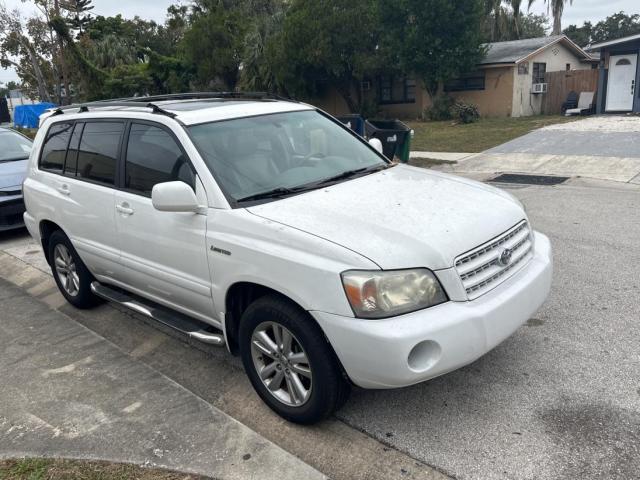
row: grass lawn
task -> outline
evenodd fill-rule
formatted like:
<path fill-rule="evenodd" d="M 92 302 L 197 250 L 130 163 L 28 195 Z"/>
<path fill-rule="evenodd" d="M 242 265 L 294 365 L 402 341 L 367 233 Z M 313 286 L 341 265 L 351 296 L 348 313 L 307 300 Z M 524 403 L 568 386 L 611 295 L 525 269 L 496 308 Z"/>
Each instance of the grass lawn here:
<path fill-rule="evenodd" d="M 20 459 L 0 461 L 0 480 L 128 480 L 132 479 L 139 480 L 203 480 L 206 478 L 187 474 L 124 464 L 116 464 L 107 462 L 46 459 Z"/>
<path fill-rule="evenodd" d="M 475 123 L 467 124 L 456 124 L 452 121 L 422 122 L 406 122 L 415 132 L 411 147 L 411 151 L 456 152 L 473 153 L 483 151 L 523 135 L 535 129 L 554 124 L 574 121 L 581 117 L 547 116 L 533 116 L 531 117 L 509 118 L 484 118 Z"/>

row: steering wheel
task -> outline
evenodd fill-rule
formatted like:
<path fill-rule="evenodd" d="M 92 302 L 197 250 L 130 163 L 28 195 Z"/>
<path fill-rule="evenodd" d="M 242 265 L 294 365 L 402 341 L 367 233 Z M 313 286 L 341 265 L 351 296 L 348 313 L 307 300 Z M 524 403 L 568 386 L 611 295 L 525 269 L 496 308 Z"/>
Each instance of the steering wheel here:
<path fill-rule="evenodd" d="M 310 163 L 312 158 L 316 158 L 321 159 L 326 158 L 326 155 L 320 152 L 312 152 L 308 154 L 300 161 L 299 166 L 309 166 Z"/>

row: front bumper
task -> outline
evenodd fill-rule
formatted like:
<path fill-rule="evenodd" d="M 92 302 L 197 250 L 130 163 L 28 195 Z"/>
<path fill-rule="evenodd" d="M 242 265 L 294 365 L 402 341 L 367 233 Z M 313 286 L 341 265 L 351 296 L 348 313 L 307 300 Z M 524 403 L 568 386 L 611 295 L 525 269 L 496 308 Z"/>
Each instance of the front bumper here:
<path fill-rule="evenodd" d="M 25 205 L 22 197 L 14 198 L 16 197 L 12 197 L 8 200 L 0 201 L 0 231 L 10 230 L 11 229 L 20 228 L 24 226 L 23 217 L 25 210 Z"/>
<path fill-rule="evenodd" d="M 552 275 L 552 255 L 550 242 L 546 236 L 535 232 L 535 255 L 524 268 L 495 288 L 473 301 L 459 302 L 449 302 L 431 308 L 384 320 L 366 320 L 335 315 L 322 312 L 311 312 L 327 336 L 349 377 L 356 385 L 366 388 L 396 388 L 410 385 L 430 379 L 469 364 L 488 352 L 515 332 L 544 302 L 550 290 Z"/>

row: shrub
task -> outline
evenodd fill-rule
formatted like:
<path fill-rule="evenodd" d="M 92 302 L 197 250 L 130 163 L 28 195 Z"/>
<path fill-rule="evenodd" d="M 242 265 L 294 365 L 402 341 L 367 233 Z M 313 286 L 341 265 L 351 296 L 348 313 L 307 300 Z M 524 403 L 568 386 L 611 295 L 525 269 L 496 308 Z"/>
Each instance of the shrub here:
<path fill-rule="evenodd" d="M 463 124 L 467 124 L 472 123 L 478 120 L 480 116 L 478 108 L 475 104 L 460 102 L 456 102 L 451 108 L 451 112 L 453 116 Z"/>
<path fill-rule="evenodd" d="M 435 97 L 431 106 L 425 112 L 425 116 L 429 119 L 434 121 L 445 120 L 453 119 L 451 109 L 454 104 L 454 99 L 447 95 L 442 94 Z"/>

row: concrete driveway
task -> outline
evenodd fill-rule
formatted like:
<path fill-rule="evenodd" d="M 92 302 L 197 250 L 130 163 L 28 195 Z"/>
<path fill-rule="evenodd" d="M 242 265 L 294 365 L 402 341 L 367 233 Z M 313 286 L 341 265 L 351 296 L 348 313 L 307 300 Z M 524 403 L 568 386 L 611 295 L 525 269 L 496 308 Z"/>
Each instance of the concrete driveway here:
<path fill-rule="evenodd" d="M 1 270 L 10 280 L 117 346 L 120 350 L 175 382 L 334 479 L 444 478 L 438 471 L 458 479 L 490 480 L 623 479 L 637 478 L 640 467 L 640 364 L 639 281 L 640 249 L 640 185 L 575 179 L 555 187 L 529 186 L 509 189 L 527 205 L 533 226 L 551 237 L 555 256 L 555 270 L 552 294 L 543 308 L 508 340 L 472 365 L 429 382 L 401 390 L 381 391 L 355 390 L 350 401 L 333 419 L 312 428 L 293 426 L 274 416 L 254 395 L 237 361 L 221 350 L 210 351 L 165 333 L 160 327 L 147 324 L 138 317 L 106 305 L 92 311 L 78 311 L 65 304 L 59 294 L 30 283 L 19 265 L 9 274 Z M 14 236 L 4 249 L 18 260 L 41 266 L 41 258 L 26 237 Z"/>
<path fill-rule="evenodd" d="M 630 116 L 599 116 L 586 118 L 572 122 L 548 126 L 476 155 L 467 156 L 454 165 L 440 168 L 456 173 L 465 174 L 507 172 L 552 175 L 576 176 L 640 184 L 640 117 Z"/>

